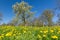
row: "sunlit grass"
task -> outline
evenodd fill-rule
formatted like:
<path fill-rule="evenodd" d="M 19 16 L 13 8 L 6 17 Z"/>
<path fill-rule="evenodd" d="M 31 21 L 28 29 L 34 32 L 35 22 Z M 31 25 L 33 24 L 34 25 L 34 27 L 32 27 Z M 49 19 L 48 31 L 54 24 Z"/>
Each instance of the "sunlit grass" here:
<path fill-rule="evenodd" d="M 0 27 L 0 40 L 60 40 L 60 27 L 55 26 L 57 27 L 25 27 L 21 26 L 17 27 L 16 25 L 16 27 L 12 26 L 2 26 L 4 27 Z"/>

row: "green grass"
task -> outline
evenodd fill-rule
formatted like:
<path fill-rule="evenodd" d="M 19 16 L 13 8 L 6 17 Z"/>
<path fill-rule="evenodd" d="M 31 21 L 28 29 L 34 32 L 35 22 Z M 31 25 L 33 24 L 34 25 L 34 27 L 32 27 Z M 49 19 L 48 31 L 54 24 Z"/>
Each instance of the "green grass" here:
<path fill-rule="evenodd" d="M 4 27 L 0 27 L 0 40 L 60 40 L 60 27 L 56 27 L 58 26 L 54 27 L 25 27 L 19 26 L 21 27 L 8 26 L 2 26 Z"/>

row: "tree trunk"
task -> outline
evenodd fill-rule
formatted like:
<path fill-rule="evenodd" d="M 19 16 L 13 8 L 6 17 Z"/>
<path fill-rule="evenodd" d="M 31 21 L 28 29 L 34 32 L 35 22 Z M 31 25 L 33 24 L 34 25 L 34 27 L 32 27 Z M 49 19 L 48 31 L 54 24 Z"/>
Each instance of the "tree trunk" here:
<path fill-rule="evenodd" d="M 23 24 L 24 27 L 26 23 L 25 18 L 25 14 L 24 13 L 26 12 L 23 12 L 22 18 Z"/>

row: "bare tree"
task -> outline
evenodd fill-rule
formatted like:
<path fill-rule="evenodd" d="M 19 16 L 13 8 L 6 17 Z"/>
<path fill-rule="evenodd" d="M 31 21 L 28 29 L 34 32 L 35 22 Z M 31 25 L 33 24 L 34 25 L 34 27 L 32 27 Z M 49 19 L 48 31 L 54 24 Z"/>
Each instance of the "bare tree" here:
<path fill-rule="evenodd" d="M 15 20 L 19 22 L 19 20 L 22 20 L 20 22 L 22 22 L 24 26 L 26 25 L 27 21 L 28 21 L 32 20 L 30 18 L 32 17 L 33 13 L 32 11 L 31 13 L 31 10 L 32 6 L 31 6 L 27 3 L 23 1 L 21 3 L 17 3 L 14 5 L 13 6 L 14 11 L 16 14 L 16 19 L 18 20 Z"/>
<path fill-rule="evenodd" d="M 42 23 L 43 21 L 45 26 L 46 25 L 51 26 L 52 24 L 53 13 L 52 10 L 46 10 L 42 13 L 41 17 Z"/>

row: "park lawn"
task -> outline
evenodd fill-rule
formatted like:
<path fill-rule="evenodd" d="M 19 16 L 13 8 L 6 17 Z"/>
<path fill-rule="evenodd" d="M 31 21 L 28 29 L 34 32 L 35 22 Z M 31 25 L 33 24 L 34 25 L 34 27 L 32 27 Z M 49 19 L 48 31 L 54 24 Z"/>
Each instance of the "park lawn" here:
<path fill-rule="evenodd" d="M 17 27 L 11 26 L 1 26 L 0 29 L 0 40 L 60 40 L 60 27 L 54 26 L 56 27 L 31 27 L 33 26 L 29 27 L 31 26 L 27 27 L 21 26 Z"/>

